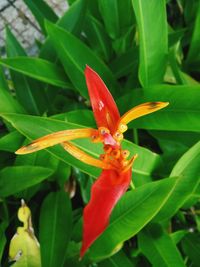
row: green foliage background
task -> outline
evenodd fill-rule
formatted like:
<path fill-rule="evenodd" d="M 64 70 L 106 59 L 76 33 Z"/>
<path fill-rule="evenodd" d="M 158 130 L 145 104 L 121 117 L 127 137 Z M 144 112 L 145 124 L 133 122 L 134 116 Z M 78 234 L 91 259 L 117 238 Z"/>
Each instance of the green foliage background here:
<path fill-rule="evenodd" d="M 44 35 L 44 43 L 35 42 L 40 52 L 37 57 L 30 57 L 12 33 L 12 29 L 6 28 L 6 58 L 0 58 L 0 234 L 0 257 L 2 266 L 8 266 L 8 248 L 10 240 L 19 224 L 17 213 L 21 198 L 25 199 L 32 212 L 33 226 L 41 247 L 42 267 L 92 266 L 107 267 L 151 266 L 160 267 L 199 266 L 200 258 L 200 141 L 200 75 L 200 0 L 194 0 L 95 0 L 69 0 L 70 7 L 59 19 L 45 2 L 24 0 L 38 22 Z M 82 235 L 82 209 L 89 200 L 91 183 L 98 177 L 100 170 L 82 163 L 65 152 L 60 145 L 32 154 L 17 157 L 14 153 L 17 148 L 31 140 L 56 131 L 87 126 L 95 127 L 84 76 L 84 70 L 86 63 L 98 72 L 112 93 L 119 107 L 121 114 L 137 104 L 149 101 L 167 101 L 171 104 L 163 110 L 138 119 L 130 124 L 123 146 L 138 156 L 133 168 L 132 178 L 136 188 L 127 192 L 114 209 L 110 224 L 106 230 L 95 242 L 82 261 L 78 261 Z M 97 157 L 101 152 L 101 146 L 92 144 L 87 140 L 75 141 L 80 148 Z M 28 259 L 28 255 L 22 255 L 27 257 L 26 265 L 16 265 L 23 267 L 33 266 Z M 9 70 L 9 75 L 4 75 L 4 68 Z"/>

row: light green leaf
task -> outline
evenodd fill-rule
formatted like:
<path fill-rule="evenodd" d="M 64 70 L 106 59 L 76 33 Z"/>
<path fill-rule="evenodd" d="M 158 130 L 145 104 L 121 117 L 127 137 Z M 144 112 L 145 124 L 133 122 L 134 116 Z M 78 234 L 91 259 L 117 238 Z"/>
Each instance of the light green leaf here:
<path fill-rule="evenodd" d="M 68 87 L 70 88 L 71 86 L 66 79 L 65 74 L 62 69 L 58 67 L 54 64 L 48 61 L 41 59 L 37 58 L 25 57 L 16 57 L 14 58 L 0 59 L 0 64 L 11 69 L 41 81 L 60 87 Z"/>
<path fill-rule="evenodd" d="M 42 117 L 18 115 L 19 114 L 2 114 L 3 118 L 10 122 L 14 128 L 28 138 L 32 140 L 51 133 L 62 130 L 80 128 L 84 127 L 81 125 L 64 122 L 55 119 Z M 122 146 L 130 151 L 131 155 L 138 154 L 138 158 L 135 162 L 133 169 L 133 175 L 134 181 L 137 185 L 150 181 L 150 177 L 151 173 L 155 167 L 159 162 L 159 156 L 155 153 L 134 144 L 128 141 L 124 141 Z M 49 152 L 58 159 L 78 168 L 91 176 L 96 177 L 100 174 L 100 170 L 94 167 L 85 164 L 76 159 L 67 153 L 61 146 L 57 145 L 47 150 Z M 85 151 L 93 156 L 98 158 L 102 151 L 102 144 L 93 144 L 90 140 L 82 139 L 75 142 L 77 146 L 81 149 Z M 37 130 L 35 129 L 37 124 Z"/>
<path fill-rule="evenodd" d="M 54 47 L 57 52 L 59 58 L 62 63 L 64 68 L 66 72 L 73 84 L 76 88 L 84 97 L 88 98 L 88 94 L 85 80 L 84 71 L 86 64 L 93 68 L 102 78 L 108 87 L 112 91 L 110 92 L 115 92 L 118 88 L 118 86 L 111 71 L 93 52 L 93 51 L 73 35 L 59 27 L 49 22 L 46 22 L 46 28 L 51 40 Z"/>
<path fill-rule="evenodd" d="M 154 267 L 170 267 L 174 266 L 183 267 L 185 266 L 184 262 L 175 244 L 171 238 L 162 228 L 159 224 L 151 224 L 148 226 L 143 230 L 139 233 L 139 246 L 142 252 L 148 259 Z"/>
<path fill-rule="evenodd" d="M 46 107 L 46 97 L 44 89 L 44 84 L 39 83 L 39 82 L 13 70 L 10 70 L 10 72 L 14 86 L 14 87 L 16 94 L 17 99 L 19 102 L 29 113 L 38 115 L 43 113 L 45 111 Z M 6 45 L 7 55 L 8 57 L 27 56 L 26 53 L 20 44 L 10 30 L 7 27 L 6 34 Z"/>
<path fill-rule="evenodd" d="M 154 221 L 166 220 L 173 216 L 178 210 L 188 199 L 196 189 L 200 181 L 200 142 L 198 142 L 183 155 L 176 164 L 173 169 L 170 175 L 172 177 L 179 177 L 175 186 L 171 193 L 170 197 L 156 217 Z"/>
<path fill-rule="evenodd" d="M 86 12 L 87 2 L 88 1 L 82 0 L 76 0 L 69 8 L 63 16 L 58 20 L 56 24 L 60 27 L 64 28 L 64 29 L 77 35 L 81 32 L 82 26 L 84 22 Z M 40 53 L 40 57 L 52 61 L 57 59 L 57 55 L 51 42 L 50 38 L 48 37 L 45 41 L 41 48 Z"/>
<path fill-rule="evenodd" d="M 22 143 L 22 142 L 24 139 L 24 138 L 19 132 L 15 131 L 13 131 L 0 138 L 0 150 L 11 152 L 15 152 Z"/>
<path fill-rule="evenodd" d="M 130 260 L 125 253 L 122 250 L 118 252 L 118 253 L 107 259 L 102 261 L 99 263 L 98 264 L 99 267 L 126 267 L 124 266 L 129 267 L 134 267 L 135 265 Z"/>
<path fill-rule="evenodd" d="M 139 78 L 142 86 L 146 88 L 152 85 L 158 84 L 163 82 L 163 77 L 165 72 L 168 48 L 168 34 L 167 29 L 166 6 L 166 1 L 164 0 L 156 1 L 158 0 L 148 0 L 150 1 L 142 0 L 132 0 L 132 3 L 138 25 L 138 29 L 140 50 Z"/>
<path fill-rule="evenodd" d="M 161 181 L 148 183 L 125 194 L 116 206 L 111 217 L 110 223 L 106 229 L 103 233 L 94 243 L 91 247 L 89 257 L 94 260 L 105 258 L 108 257 L 114 253 L 119 249 L 123 242 L 134 236 L 136 234 L 157 214 L 167 200 L 170 194 L 173 189 L 176 179 L 166 179 Z"/>
<path fill-rule="evenodd" d="M 52 170 L 48 168 L 41 167 L 35 166 L 28 166 L 24 165 L 26 166 L 17 166 L 7 167 L 1 170 L 0 173 L 0 197 L 6 197 L 14 194 L 29 187 L 39 183 L 45 179 L 52 175 Z"/>
<path fill-rule="evenodd" d="M 127 126 L 131 127 L 136 128 L 156 130 L 177 131 L 190 131 L 199 132 L 200 130 L 199 115 L 200 117 L 200 107 L 199 103 L 200 95 L 200 86 L 179 86 L 159 85 L 161 86 L 156 86 L 144 91 L 140 90 L 134 90 L 130 93 L 129 93 L 118 99 L 118 106 L 122 112 L 122 114 L 132 107 L 144 102 L 153 101 L 162 101 L 169 102 L 169 106 L 152 114 L 147 115 L 136 120 L 132 122 Z"/>
<path fill-rule="evenodd" d="M 44 20 L 47 19 L 53 22 L 56 22 L 58 18 L 58 17 L 51 8 L 45 1 L 41 0 L 37 0 L 31 1 L 27 0 L 23 0 L 28 7 L 30 11 L 31 11 L 41 28 L 44 34 L 46 34 L 44 23 Z"/>
<path fill-rule="evenodd" d="M 62 191 L 58 192 L 53 192 L 48 195 L 45 199 L 42 205 L 40 217 L 40 235 L 41 253 L 42 267 L 53 267 L 57 266 L 61 267 L 63 266 L 66 252 L 68 243 L 71 235 L 72 225 L 72 217 L 71 204 L 66 192 Z"/>

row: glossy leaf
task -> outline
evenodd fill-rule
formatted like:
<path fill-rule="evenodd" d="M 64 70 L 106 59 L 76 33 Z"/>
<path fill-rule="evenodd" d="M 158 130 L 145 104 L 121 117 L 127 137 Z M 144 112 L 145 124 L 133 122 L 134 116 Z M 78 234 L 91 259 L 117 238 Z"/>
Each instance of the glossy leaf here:
<path fill-rule="evenodd" d="M 27 0 L 23 0 L 36 19 L 42 30 L 44 34 L 46 33 L 44 23 L 44 19 L 47 19 L 53 22 L 56 22 L 58 18 L 57 16 L 51 8 L 45 1 L 37 0 L 31 1 Z"/>
<path fill-rule="evenodd" d="M 148 259 L 151 262 L 152 266 L 159 267 L 161 266 L 166 267 L 177 266 L 184 267 L 185 265 L 180 253 L 177 248 L 175 244 L 171 238 L 162 228 L 159 224 L 151 224 L 145 228 L 139 235 L 139 246 L 142 252 Z"/>
<path fill-rule="evenodd" d="M 62 17 L 57 21 L 57 25 L 60 27 L 64 28 L 64 29 L 77 35 L 80 33 L 82 25 L 83 25 L 85 14 L 86 13 L 87 1 L 83 0 L 78 0 L 73 3 Z M 53 46 L 49 37 L 45 40 L 45 41 L 41 48 L 40 53 L 40 57 L 52 61 L 57 59 L 57 56 Z"/>
<path fill-rule="evenodd" d="M 131 261 L 122 250 L 118 252 L 118 253 L 107 259 L 98 263 L 99 267 L 125 267 L 123 266 L 130 267 L 134 267 L 133 262 L 131 262 Z"/>
<path fill-rule="evenodd" d="M 3 69 L 0 65 L 0 113 L 25 113 L 24 109 L 20 106 L 20 105 L 12 96 L 9 91 L 8 86 L 4 77 L 3 70 Z"/>
<path fill-rule="evenodd" d="M 0 64 L 11 69 L 21 73 L 28 76 L 47 83 L 60 87 L 68 87 L 68 85 L 70 89 L 71 86 L 66 79 L 63 70 L 52 63 L 48 61 L 37 58 L 18 57 L 14 58 L 0 59 Z"/>
<path fill-rule="evenodd" d="M 126 31 L 133 21 L 133 12 L 131 6 L 131 1 L 129 0 L 119 1 L 121 0 L 99 0 L 98 2 L 99 6 L 99 10 L 103 19 L 105 26 L 106 29 L 109 35 L 112 39 L 116 39 L 118 37 Z"/>
<path fill-rule="evenodd" d="M 119 99 L 117 102 L 118 107 L 122 112 L 122 114 L 132 107 L 133 107 L 141 103 L 145 98 L 145 102 L 150 101 L 158 101 L 169 102 L 169 106 L 164 109 L 154 113 L 138 119 L 129 124 L 130 129 L 132 127 L 144 129 L 164 130 L 169 131 L 169 130 L 176 131 L 191 131 L 198 132 L 200 131 L 199 116 L 200 108 L 198 99 L 200 98 L 200 86 L 175 86 L 163 85 L 150 88 L 144 92 L 140 90 L 135 90 L 131 93 L 127 94 Z"/>
<path fill-rule="evenodd" d="M 24 138 L 19 132 L 15 131 L 14 131 L 12 132 L 11 132 L 0 138 L 0 150 L 12 152 L 15 152 L 17 148 L 21 145 L 23 140 L 24 140 Z"/>
<path fill-rule="evenodd" d="M 72 223 L 72 219 L 71 204 L 69 198 L 66 193 L 62 191 L 53 192 L 48 195 L 45 199 L 43 203 L 41 208 L 40 219 L 40 234 L 41 254 L 42 266 L 45 267 L 63 266 L 68 243 L 71 233 Z"/>
<path fill-rule="evenodd" d="M 52 175 L 52 170 L 48 168 L 41 167 L 35 166 L 28 166 L 24 165 L 26 166 L 17 166 L 7 167 L 1 170 L 0 173 L 0 197 L 6 197 L 14 194 L 29 187 L 39 183 L 47 178 Z"/>
<path fill-rule="evenodd" d="M 195 9 L 196 15 L 195 22 L 193 30 L 192 37 L 191 41 L 187 58 L 187 61 L 190 62 L 195 61 L 197 57 L 198 59 L 200 56 L 199 51 L 200 39 L 199 35 L 200 19 L 200 4 L 198 1 L 196 11 Z"/>
<path fill-rule="evenodd" d="M 94 260 L 108 257 L 117 251 L 121 246 L 123 242 L 132 237 L 142 229 L 158 212 L 162 207 L 169 197 L 170 193 L 174 186 L 176 179 L 164 179 L 166 180 L 155 182 L 149 183 L 125 194 L 119 202 L 113 212 L 109 225 L 102 235 L 101 235 L 91 247 L 89 256 Z"/>
<path fill-rule="evenodd" d="M 111 91 L 117 91 L 118 86 L 111 72 L 108 68 L 93 52 L 93 51 L 74 36 L 68 32 L 57 26 L 51 23 L 47 22 L 46 25 L 47 31 L 60 60 L 61 61 L 66 72 L 73 84 L 76 88 L 83 96 L 88 98 L 84 74 L 84 70 L 87 64 L 100 74 L 103 79 Z"/>
<path fill-rule="evenodd" d="M 139 78 L 142 86 L 146 88 L 152 85 L 158 84 L 163 82 L 163 77 L 165 72 L 166 66 L 167 55 L 168 47 L 167 31 L 166 8 L 166 4 L 164 0 L 159 1 L 155 0 L 146 1 L 144 0 L 132 0 L 132 3 L 138 25 L 138 29 L 140 50 Z"/>
<path fill-rule="evenodd" d="M 184 203 L 191 195 L 197 187 L 200 181 L 200 164 L 199 166 L 200 158 L 200 142 L 198 142 L 183 155 L 176 164 L 173 169 L 170 175 L 172 177 L 179 177 L 175 186 L 168 200 L 165 204 L 162 209 L 156 217 L 155 219 L 156 221 L 168 219 L 173 216 Z"/>
<path fill-rule="evenodd" d="M 34 114 L 38 115 L 42 113 L 43 113 L 46 108 L 46 97 L 43 85 L 32 79 L 20 73 L 10 70 L 10 71 L 16 94 L 16 96 L 19 102 L 26 110 L 32 114 Z M 27 56 L 26 53 L 20 44 L 10 30 L 7 27 L 6 36 L 6 45 L 7 55 L 8 57 Z"/>
<path fill-rule="evenodd" d="M 188 233 L 190 234 L 186 235 L 182 241 L 182 245 L 183 249 L 188 257 L 190 258 L 194 265 L 194 266 L 198 266 L 199 265 L 200 257 L 200 237 L 199 233 Z"/>
<path fill-rule="evenodd" d="M 27 116 L 15 114 L 5 115 L 4 113 L 3 117 L 12 124 L 15 129 L 21 133 L 31 140 L 38 138 L 47 134 L 61 130 L 71 129 L 78 128 L 82 128 L 83 126 L 75 124 L 64 122 L 50 118 Z M 123 145 L 124 149 L 129 149 L 132 155 L 138 154 L 138 158 L 137 158 L 133 167 L 133 173 L 134 181 L 140 184 L 150 180 L 149 176 L 155 167 L 159 162 L 159 156 L 146 149 L 124 140 Z M 58 159 L 78 168 L 92 176 L 96 177 L 100 174 L 100 170 L 88 165 L 84 164 L 70 156 L 61 146 L 56 146 L 58 147 L 53 147 L 47 150 L 50 154 L 54 156 Z M 98 157 L 102 152 L 102 145 L 96 144 L 95 145 L 88 140 L 77 140 L 76 143 L 78 147 L 94 156 L 94 157 Z M 35 131 L 35 125 L 37 125 L 37 131 Z"/>

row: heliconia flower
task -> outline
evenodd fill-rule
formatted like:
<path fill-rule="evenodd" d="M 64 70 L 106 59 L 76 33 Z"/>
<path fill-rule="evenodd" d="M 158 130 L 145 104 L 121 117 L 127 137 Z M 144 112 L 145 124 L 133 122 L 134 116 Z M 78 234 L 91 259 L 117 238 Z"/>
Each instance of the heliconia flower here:
<path fill-rule="evenodd" d="M 83 216 L 83 240 L 80 255 L 82 257 L 95 240 L 99 237 L 109 224 L 109 219 L 112 211 L 117 202 L 126 191 L 130 185 L 132 173 L 132 165 L 137 155 L 133 156 L 130 160 L 128 158 L 130 154 L 128 150 L 123 150 L 120 143 L 123 139 L 123 134 L 127 129 L 127 124 L 134 119 L 153 112 L 165 107 L 170 103 L 166 102 L 148 102 L 137 106 L 133 108 L 120 117 L 120 113 L 112 96 L 104 83 L 97 73 L 88 66 L 86 66 L 85 73 L 86 81 L 90 98 L 91 104 L 98 129 L 88 128 L 67 130 L 58 132 L 42 137 L 23 147 L 16 151 L 16 154 L 22 154 L 31 153 L 60 143 L 64 148 L 67 151 L 76 158 L 85 163 L 102 169 L 101 175 L 92 186 L 91 193 L 91 199 L 84 209 Z M 104 154 L 100 155 L 98 159 L 91 156 L 81 150 L 69 141 L 79 138 L 91 138 L 92 143 L 100 142 L 103 144 Z"/>

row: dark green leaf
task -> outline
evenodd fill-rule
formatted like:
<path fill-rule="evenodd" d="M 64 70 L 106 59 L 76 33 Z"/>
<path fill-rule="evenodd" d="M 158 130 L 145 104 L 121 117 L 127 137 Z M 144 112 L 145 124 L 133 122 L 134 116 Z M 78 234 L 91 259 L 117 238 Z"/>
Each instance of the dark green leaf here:
<path fill-rule="evenodd" d="M 45 199 L 42 205 L 40 217 L 40 237 L 41 253 L 42 267 L 53 267 L 57 266 L 61 267 L 63 266 L 68 243 L 71 235 L 72 223 L 72 218 L 71 203 L 67 194 L 63 191 L 58 192 L 53 192 L 48 195 Z"/>
<path fill-rule="evenodd" d="M 17 150 L 20 145 L 21 145 L 23 140 L 24 140 L 24 138 L 19 132 L 15 131 L 11 132 L 0 138 L 0 150 L 11 152 L 13 152 Z"/>
<path fill-rule="evenodd" d="M 199 103 L 200 95 L 200 86 L 175 86 L 163 85 L 161 86 L 157 86 L 150 88 L 144 92 L 141 90 L 135 90 L 132 92 L 123 96 L 117 102 L 119 107 L 123 114 L 128 109 L 141 103 L 152 101 L 164 101 L 169 102 L 169 106 L 164 109 L 140 118 L 131 123 L 130 123 L 129 127 L 133 127 L 138 128 L 145 129 L 173 131 L 190 131 L 199 132 L 200 130 L 199 115 L 200 117 L 200 107 Z"/>
<path fill-rule="evenodd" d="M 191 233 L 184 237 L 184 239 L 182 241 L 182 245 L 183 249 L 186 254 L 191 260 L 194 264 L 193 266 L 197 267 L 199 266 L 200 258 L 200 237 L 199 233 Z"/>
<path fill-rule="evenodd" d="M 116 91 L 118 87 L 112 73 L 108 68 L 87 46 L 74 36 L 68 32 L 57 26 L 51 23 L 47 22 L 46 25 L 47 31 L 54 46 L 57 52 L 59 58 L 63 65 L 65 70 L 73 84 L 76 88 L 84 97 L 88 98 L 88 94 L 84 75 L 84 71 L 86 64 L 93 68 L 102 78 L 105 82 L 108 87 L 111 91 Z"/>
<path fill-rule="evenodd" d="M 165 0 L 159 0 L 161 1 L 153 0 L 148 1 L 144 0 L 132 0 L 132 3 L 136 18 L 138 26 L 139 39 L 140 51 L 140 55 L 139 76 L 142 86 L 146 88 L 152 85 L 162 83 L 166 67 L 167 54 L 168 50 L 168 40 L 166 12 L 166 6 Z"/>
<path fill-rule="evenodd" d="M 108 257 L 117 251 L 123 243 L 123 242 L 132 237 L 140 231 L 159 211 L 167 200 L 170 194 L 173 189 L 176 179 L 166 179 L 161 181 L 149 183 L 125 194 L 119 202 L 113 212 L 109 225 L 102 235 L 98 238 L 92 246 L 90 250 L 90 257 L 94 260 Z"/>
<path fill-rule="evenodd" d="M 45 1 L 41 0 L 37 0 L 31 1 L 27 0 L 23 0 L 36 19 L 42 30 L 44 34 L 46 33 L 44 24 L 44 20 L 47 19 L 53 22 L 56 22 L 58 18 L 57 16 L 51 8 Z"/>
<path fill-rule="evenodd" d="M 29 187 L 39 183 L 45 179 L 47 179 L 52 174 L 52 170 L 48 168 L 41 167 L 35 166 L 16 166 L 14 167 L 7 167 L 0 171 L 0 197 L 6 197 L 14 194 Z"/>
<path fill-rule="evenodd" d="M 142 252 L 148 259 L 154 267 L 168 267 L 177 266 L 184 267 L 185 265 L 183 260 L 175 244 L 168 234 L 165 232 L 159 224 L 152 224 L 148 226 L 145 229 L 139 233 L 139 245 Z"/>
<path fill-rule="evenodd" d="M 18 57 L 14 58 L 0 59 L 0 64 L 18 72 L 19 72 L 28 76 L 47 83 L 60 87 L 71 87 L 71 85 L 66 79 L 65 74 L 62 69 L 58 67 L 54 64 L 48 61 L 41 59 L 37 58 Z"/>

